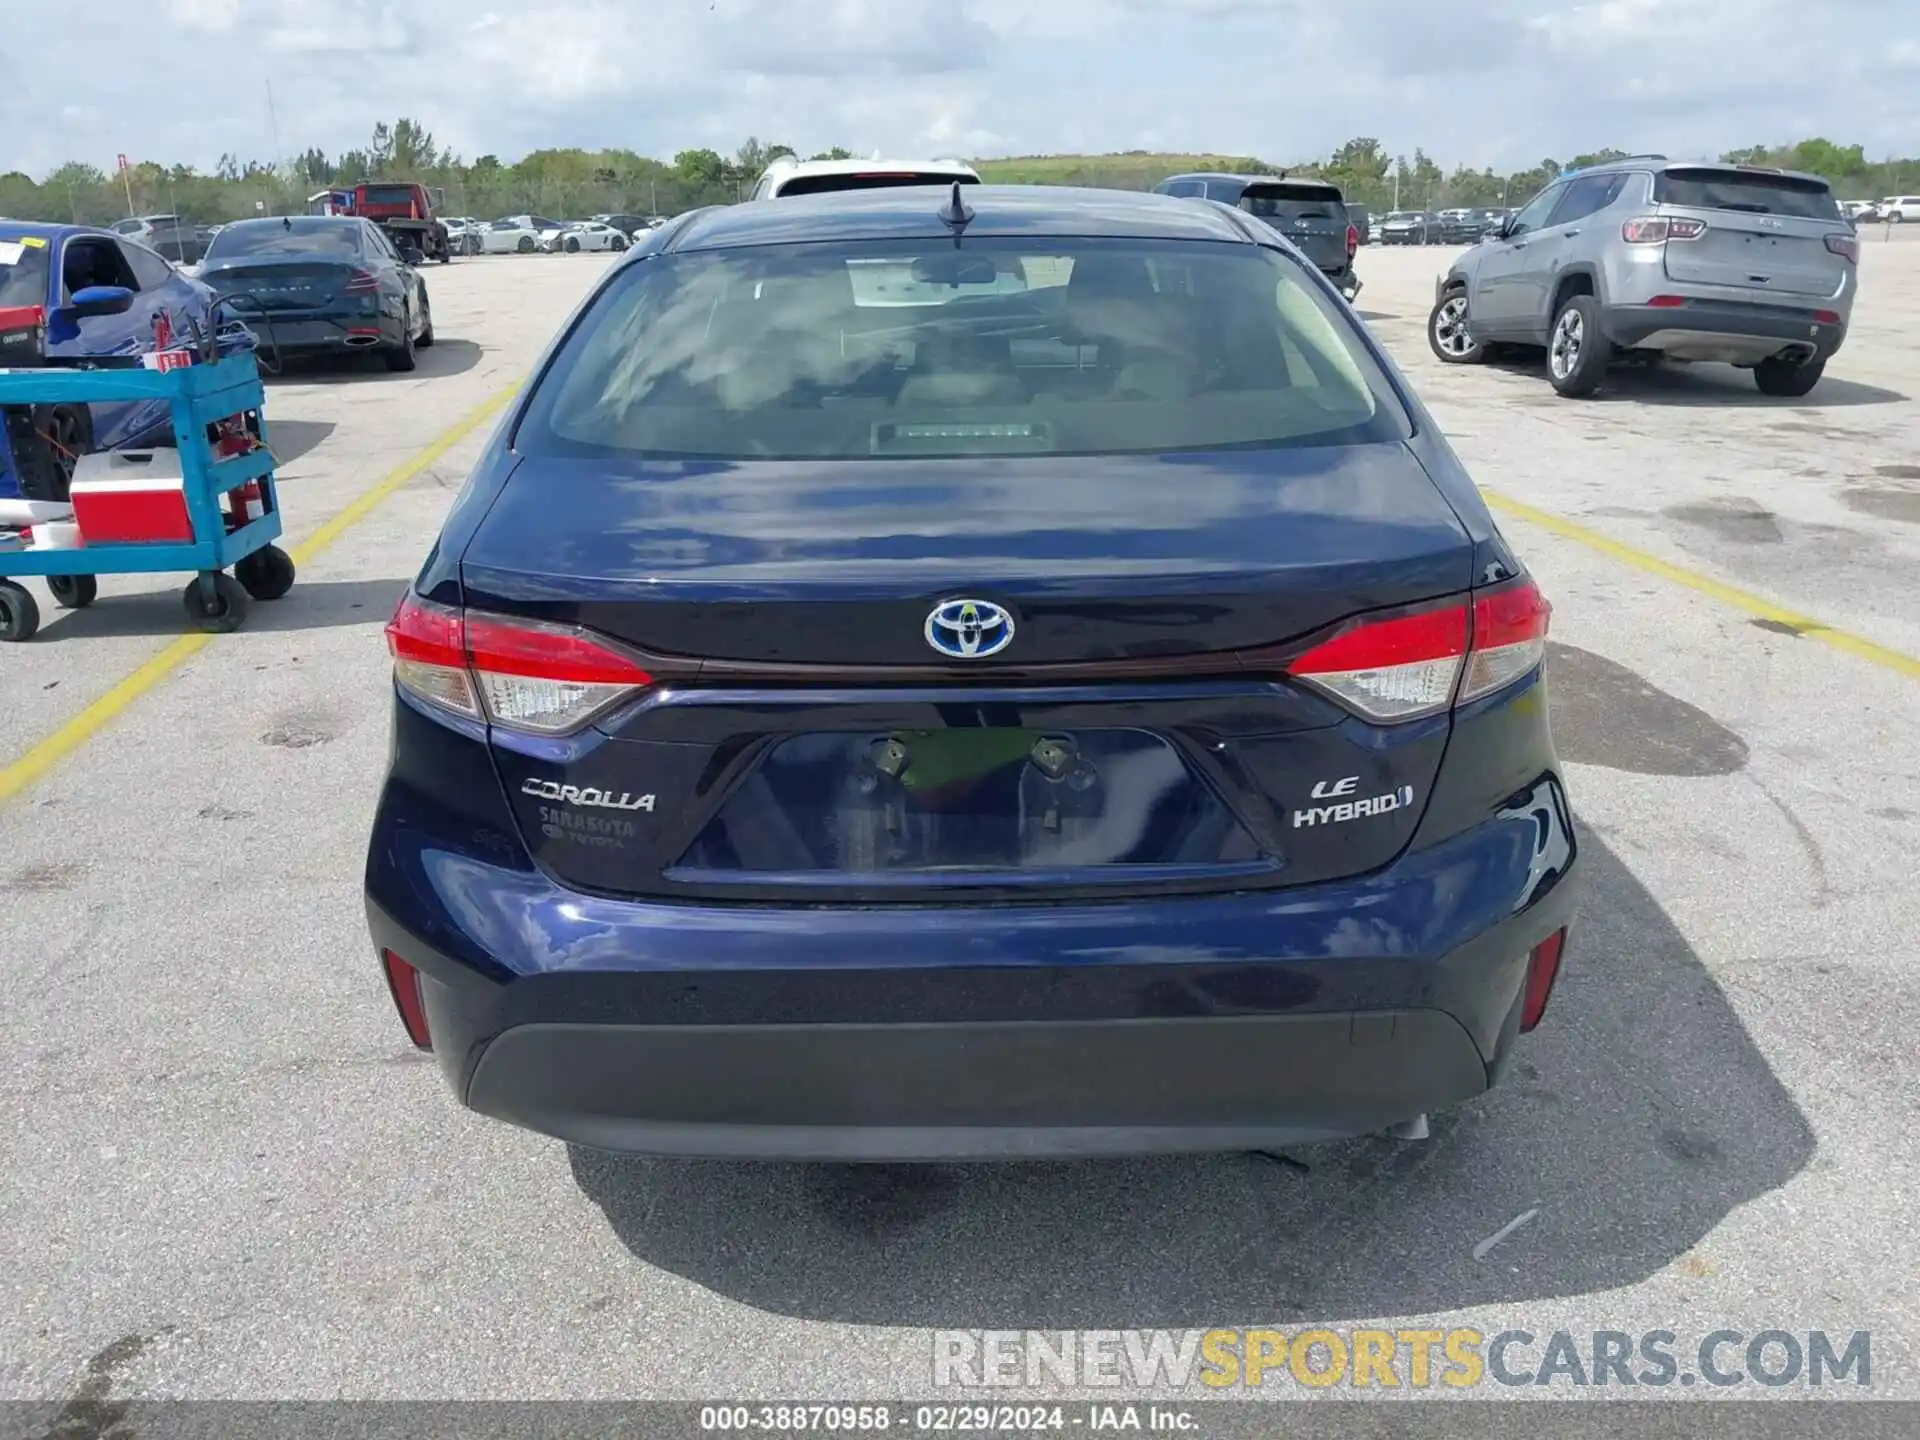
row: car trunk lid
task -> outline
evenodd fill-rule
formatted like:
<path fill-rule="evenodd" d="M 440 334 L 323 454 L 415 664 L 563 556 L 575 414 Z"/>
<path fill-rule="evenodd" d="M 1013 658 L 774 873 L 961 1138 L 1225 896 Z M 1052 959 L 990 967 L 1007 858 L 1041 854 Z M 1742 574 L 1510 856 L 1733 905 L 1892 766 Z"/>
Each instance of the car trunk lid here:
<path fill-rule="evenodd" d="M 1665 271 L 1673 281 L 1721 286 L 1769 294 L 1827 298 L 1838 293 L 1845 284 L 1849 262 L 1828 247 L 1826 236 L 1851 233 L 1826 183 L 1804 177 L 1725 166 L 1668 169 L 1655 177 L 1653 199 L 1664 216 L 1700 221 L 1706 228 L 1694 239 L 1670 239 L 1665 246 Z"/>
<path fill-rule="evenodd" d="M 564 882 L 604 893 L 794 902 L 911 902 L 964 892 L 1008 898 L 1301 883 L 1377 868 L 1409 840 L 1447 743 L 1446 713 L 1390 727 L 1367 726 L 1310 684 L 1288 678 L 1285 654 L 1346 617 L 1464 593 L 1472 583 L 1472 542 L 1407 446 L 1396 444 L 1101 459 L 1097 485 L 1062 458 L 840 466 L 522 459 L 462 557 L 462 589 L 472 611 L 584 626 L 624 649 L 654 680 L 562 743 L 494 731 L 497 765 L 531 851 Z M 956 661 L 929 644 L 929 618 L 944 601 L 965 598 L 1006 611 L 1015 637 L 1003 655 Z"/>
<path fill-rule="evenodd" d="M 366 273 L 345 262 L 304 260 L 239 262 L 202 269 L 201 280 L 222 296 L 245 297 L 262 310 L 278 313 L 331 308 L 337 303 L 356 274 Z M 235 312 L 244 316 L 247 312 L 243 307 Z"/>

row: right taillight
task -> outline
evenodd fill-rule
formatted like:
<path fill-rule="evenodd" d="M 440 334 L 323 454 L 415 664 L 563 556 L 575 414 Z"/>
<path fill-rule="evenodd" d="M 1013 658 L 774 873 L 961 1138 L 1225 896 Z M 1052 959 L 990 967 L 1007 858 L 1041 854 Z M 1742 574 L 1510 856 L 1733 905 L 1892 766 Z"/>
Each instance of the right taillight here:
<path fill-rule="evenodd" d="M 651 675 L 636 663 L 582 629 L 458 609 L 423 599 L 409 588 L 386 629 L 397 684 L 423 702 L 468 718 L 538 735 L 564 735 L 579 729 L 615 702 L 653 683 Z"/>
<path fill-rule="evenodd" d="M 1524 677 L 1543 661 L 1551 607 L 1531 580 L 1523 580 L 1472 599 L 1353 625 L 1293 659 L 1287 672 L 1321 690 L 1367 719 L 1388 724 L 1416 719 L 1492 693 Z"/>
<path fill-rule="evenodd" d="M 1684 217 L 1649 216 L 1630 219 L 1623 224 L 1622 235 L 1625 242 L 1637 244 L 1651 244 L 1698 239 L 1708 227 L 1702 220 Z"/>
<path fill-rule="evenodd" d="M 1851 234 L 1828 233 L 1824 238 L 1826 247 L 1831 252 L 1841 256 L 1852 263 L 1858 263 L 1859 245 L 1857 237 Z"/>
<path fill-rule="evenodd" d="M 343 286 L 344 294 L 365 294 L 378 292 L 379 286 L 379 277 L 372 272 L 361 270 L 353 270 Z"/>

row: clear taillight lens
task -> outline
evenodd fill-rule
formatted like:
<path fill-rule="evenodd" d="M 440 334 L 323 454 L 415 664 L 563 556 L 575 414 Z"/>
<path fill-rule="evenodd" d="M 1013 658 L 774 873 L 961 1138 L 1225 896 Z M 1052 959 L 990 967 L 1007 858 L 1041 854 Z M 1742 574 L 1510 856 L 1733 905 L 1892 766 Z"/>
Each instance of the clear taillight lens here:
<path fill-rule="evenodd" d="M 1859 253 L 1859 243 L 1855 235 L 1832 233 L 1824 237 L 1826 247 L 1830 252 L 1842 256 L 1850 262 L 1857 264 Z"/>
<path fill-rule="evenodd" d="M 562 735 L 579 729 L 612 704 L 653 682 L 648 672 L 583 629 L 465 611 L 427 601 L 408 590 L 386 630 L 397 683 L 424 702 L 463 716 L 533 734 Z"/>
<path fill-rule="evenodd" d="M 1492 693 L 1526 676 L 1543 661 L 1551 607 L 1529 579 L 1467 601 L 1455 601 L 1427 610 L 1357 624 L 1295 658 L 1287 670 L 1372 721 L 1392 723 L 1419 718 Z"/>
<path fill-rule="evenodd" d="M 1642 244 L 1664 243 L 1670 240 L 1681 241 L 1698 239 L 1707 229 L 1706 223 L 1697 219 L 1681 217 L 1651 216 L 1629 219 L 1622 227 L 1622 238 L 1629 243 Z"/>

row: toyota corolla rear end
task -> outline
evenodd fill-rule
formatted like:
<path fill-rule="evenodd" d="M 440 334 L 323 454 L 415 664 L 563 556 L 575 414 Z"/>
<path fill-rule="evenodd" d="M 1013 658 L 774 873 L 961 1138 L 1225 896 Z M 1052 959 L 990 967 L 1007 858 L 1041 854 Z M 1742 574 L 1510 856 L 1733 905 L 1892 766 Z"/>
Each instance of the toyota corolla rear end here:
<path fill-rule="evenodd" d="M 590 1147 L 664 1154 L 878 1160 L 1241 1149 L 1384 1129 L 1482 1093 L 1547 1005 L 1571 918 L 1574 839 L 1548 730 L 1542 667 L 1549 607 L 1498 535 L 1443 440 L 1322 277 L 1232 213 L 1170 201 L 975 188 L 964 220 L 907 191 L 703 215 L 602 283 L 492 444 L 393 623 L 395 738 L 366 868 L 371 931 L 403 1025 L 473 1109 Z"/>

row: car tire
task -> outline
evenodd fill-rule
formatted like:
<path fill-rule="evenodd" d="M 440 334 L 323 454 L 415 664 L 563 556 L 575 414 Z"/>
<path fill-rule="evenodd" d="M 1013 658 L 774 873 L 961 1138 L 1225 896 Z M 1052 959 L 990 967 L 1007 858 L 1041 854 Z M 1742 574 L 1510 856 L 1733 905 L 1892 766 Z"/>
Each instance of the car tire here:
<path fill-rule="evenodd" d="M 1437 358 L 1444 364 L 1455 365 L 1479 364 L 1486 359 L 1488 348 L 1485 343 L 1472 338 L 1466 323 L 1467 294 L 1464 288 L 1456 287 L 1446 291 L 1430 313 L 1427 330 L 1430 347 Z"/>
<path fill-rule="evenodd" d="M 1821 379 L 1824 369 L 1825 359 L 1818 359 L 1795 363 L 1775 357 L 1760 362 L 1753 369 L 1754 382 L 1761 393 L 1772 397 L 1789 398 L 1804 397 L 1812 391 Z"/>
<path fill-rule="evenodd" d="M 578 239 L 570 237 L 564 243 L 564 248 L 567 253 L 579 253 L 581 246 Z"/>
<path fill-rule="evenodd" d="M 421 299 L 422 317 L 423 321 L 421 331 L 415 343 L 418 349 L 430 348 L 434 345 L 436 338 L 429 298 L 423 289 Z"/>
<path fill-rule="evenodd" d="M 610 243 L 610 249 L 616 253 L 622 252 L 629 247 L 626 239 L 622 237 L 614 237 Z"/>
<path fill-rule="evenodd" d="M 416 347 L 412 331 L 411 310 L 403 313 L 401 328 L 401 340 L 398 345 L 387 347 L 383 357 L 388 371 L 402 373 L 414 371 L 417 365 Z"/>
<path fill-rule="evenodd" d="M 1598 302 L 1593 295 L 1579 294 L 1568 297 L 1556 314 L 1549 333 L 1548 372 L 1550 382 L 1557 393 L 1567 398 L 1582 398 L 1594 394 L 1601 386 L 1612 357 L 1613 346 L 1601 331 Z"/>
<path fill-rule="evenodd" d="M 533 253 L 536 248 L 536 242 L 532 236 L 523 235 L 519 239 L 517 246 L 519 253 Z"/>

